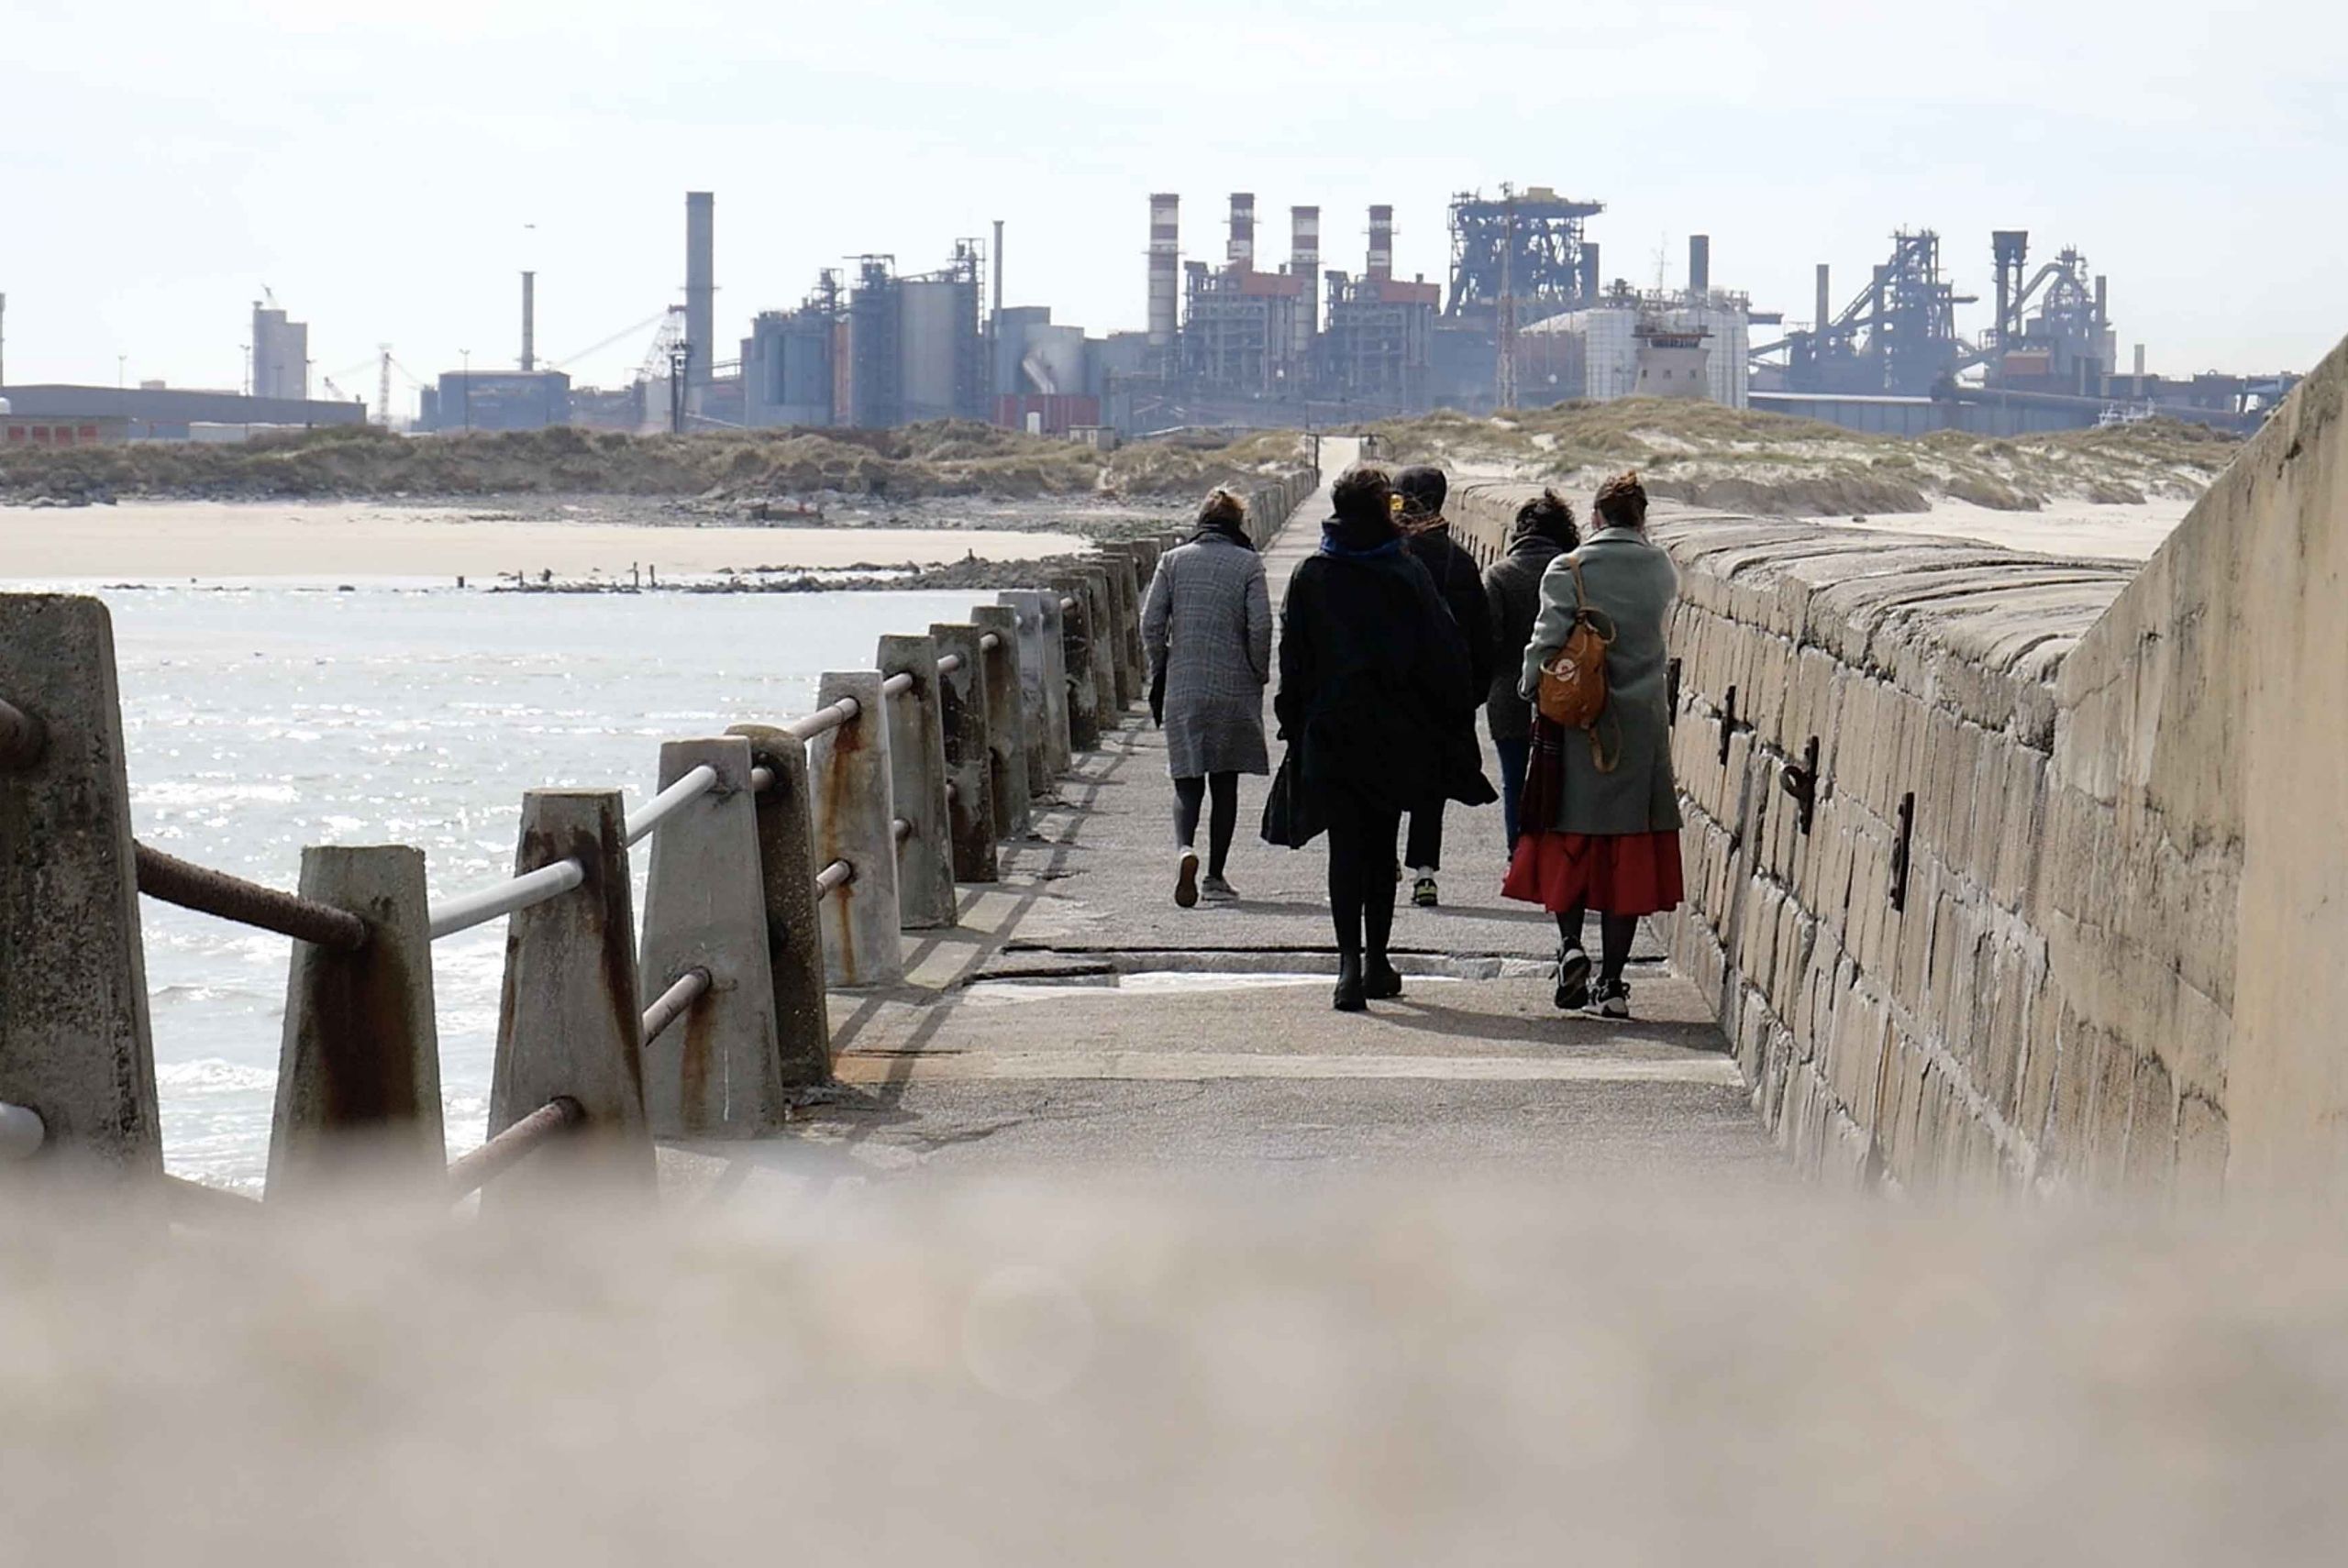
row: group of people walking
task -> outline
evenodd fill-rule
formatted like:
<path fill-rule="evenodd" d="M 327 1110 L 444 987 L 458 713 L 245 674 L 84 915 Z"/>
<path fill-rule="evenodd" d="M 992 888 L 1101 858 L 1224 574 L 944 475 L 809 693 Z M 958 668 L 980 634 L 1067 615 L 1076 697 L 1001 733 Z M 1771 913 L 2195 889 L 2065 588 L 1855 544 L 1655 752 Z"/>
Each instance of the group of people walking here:
<path fill-rule="evenodd" d="M 1442 470 L 1357 465 L 1335 480 L 1319 550 L 1295 567 L 1280 613 L 1274 711 L 1287 750 L 1265 811 L 1263 837 L 1293 848 L 1328 835 L 1328 894 L 1340 962 L 1335 1007 L 1353 1012 L 1403 990 L 1389 950 L 1398 892 L 1407 875 L 1414 905 L 1437 907 L 1446 808 L 1501 802 L 1510 853 L 1502 893 L 1553 911 L 1560 932 L 1555 1002 L 1561 1009 L 1628 1018 L 1626 967 L 1639 917 L 1676 908 L 1681 897 L 1678 806 L 1669 757 L 1664 624 L 1678 582 L 1667 556 L 1645 537 L 1646 495 L 1634 474 L 1617 476 L 1597 491 L 1591 536 L 1582 538 L 1570 503 L 1551 490 L 1519 509 L 1506 555 L 1484 571 L 1450 534 Z M 1165 731 L 1176 799 L 1178 905 L 1238 899 L 1226 872 L 1237 823 L 1237 778 L 1271 772 L 1261 699 L 1276 670 L 1267 578 L 1237 497 L 1220 490 L 1207 499 L 1192 539 L 1162 558 L 1144 609 L 1153 715 Z M 1570 728 L 1539 712 L 1544 679 L 1602 646 L 1604 701 L 1585 724 Z M 1501 765 L 1500 791 L 1487 779 L 1474 720 L 1480 706 Z M 1600 956 L 1593 966 L 1583 940 L 1588 913 L 1600 914 Z M 1202 813 L 1209 832 L 1203 875 L 1196 844 Z"/>

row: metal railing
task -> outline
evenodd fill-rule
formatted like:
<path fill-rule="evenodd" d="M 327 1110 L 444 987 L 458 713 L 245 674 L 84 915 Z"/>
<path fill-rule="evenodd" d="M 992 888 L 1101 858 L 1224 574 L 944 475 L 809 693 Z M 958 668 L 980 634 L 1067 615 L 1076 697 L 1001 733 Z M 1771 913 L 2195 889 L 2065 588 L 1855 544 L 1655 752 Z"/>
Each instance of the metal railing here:
<path fill-rule="evenodd" d="M 598 1158 L 663 1135 L 746 1134 L 781 1122 L 784 1106 L 709 1101 L 710 1085 L 779 1084 L 785 1092 L 829 1080 L 828 989 L 892 983 L 903 972 L 902 932 L 956 921 L 956 882 L 994 879 L 997 843 L 1053 794 L 1058 772 L 1125 712 L 1143 688 L 1138 605 L 1168 537 L 1111 548 L 1047 590 L 1009 591 L 964 624 L 881 641 L 880 669 L 825 676 L 819 707 L 785 722 L 663 746 L 662 789 L 631 814 L 613 792 L 534 791 L 524 799 L 523 843 L 573 845 L 565 857 L 450 897 L 426 899 L 422 853 L 407 848 L 305 850 L 300 893 L 284 892 L 132 843 L 111 679 L 83 650 L 111 643 L 102 603 L 67 598 L 72 637 L 0 594 L 0 790 L 28 790 L 34 832 L 46 821 L 120 824 L 127 856 L 82 831 L 68 874 L 101 886 L 112 875 L 154 899 L 294 939 L 269 1188 L 324 1181 L 337 1141 L 358 1132 L 407 1144 L 453 1200 L 584 1129 L 576 1158 Z M 124 1027 L 93 1005 L 63 1015 L 36 1052 L 104 1054 L 114 1079 L 86 1105 L 59 1105 L 0 1073 L 0 1164 L 22 1164 L 78 1145 L 133 1165 L 156 1138 L 151 1049 L 142 1006 Z M 452 1164 L 442 1157 L 430 955 L 433 943 L 503 918 L 508 924 L 491 1139 Z M 116 994 L 138 994 L 136 905 L 99 900 L 60 921 L 25 920 L 41 889 L 1 889 L 0 996 L 26 976 L 68 969 L 113 974 Z M 626 857 L 646 841 L 658 841 L 638 931 Z M 1252 504 L 1284 517 L 1312 482 L 1303 475 L 1261 489 Z M 174 1179 L 222 1215 L 260 1207 Z M 661 976 L 660 994 L 638 1006 L 639 977 Z M 690 1053 L 659 1045 L 690 1019 Z M 649 1159 L 619 1161 L 648 1180 Z"/>

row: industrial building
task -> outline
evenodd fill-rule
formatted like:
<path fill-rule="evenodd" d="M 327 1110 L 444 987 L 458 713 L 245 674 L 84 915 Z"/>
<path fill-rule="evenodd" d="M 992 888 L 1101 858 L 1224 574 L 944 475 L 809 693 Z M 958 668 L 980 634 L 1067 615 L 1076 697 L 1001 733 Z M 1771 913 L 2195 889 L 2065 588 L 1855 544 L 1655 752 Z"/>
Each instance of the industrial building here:
<path fill-rule="evenodd" d="M 309 372 L 307 324 L 291 321 L 284 310 L 258 301 L 252 304 L 250 355 L 250 396 L 263 400 L 299 402 L 308 399 Z"/>
<path fill-rule="evenodd" d="M 363 403 L 254 397 L 230 392 L 168 388 L 154 382 L 133 389 L 59 384 L 10 386 L 0 390 L 8 410 L 0 445 L 80 445 L 125 441 L 235 441 L 266 431 L 363 425 L 366 417 Z M 49 431 L 46 444 L 38 432 Z"/>

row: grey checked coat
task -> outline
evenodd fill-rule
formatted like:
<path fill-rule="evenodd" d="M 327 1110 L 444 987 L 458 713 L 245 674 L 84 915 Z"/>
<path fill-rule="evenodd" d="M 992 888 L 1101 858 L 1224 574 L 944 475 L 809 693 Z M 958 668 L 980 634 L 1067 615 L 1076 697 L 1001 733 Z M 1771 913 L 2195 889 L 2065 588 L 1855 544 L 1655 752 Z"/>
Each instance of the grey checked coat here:
<path fill-rule="evenodd" d="M 1164 719 L 1170 777 L 1185 779 L 1219 772 L 1269 773 L 1263 719 L 1263 691 L 1270 674 L 1272 624 L 1264 566 L 1256 551 L 1210 534 L 1163 556 L 1150 585 L 1143 619 L 1144 640 L 1153 679 L 1161 667 L 1166 672 Z"/>

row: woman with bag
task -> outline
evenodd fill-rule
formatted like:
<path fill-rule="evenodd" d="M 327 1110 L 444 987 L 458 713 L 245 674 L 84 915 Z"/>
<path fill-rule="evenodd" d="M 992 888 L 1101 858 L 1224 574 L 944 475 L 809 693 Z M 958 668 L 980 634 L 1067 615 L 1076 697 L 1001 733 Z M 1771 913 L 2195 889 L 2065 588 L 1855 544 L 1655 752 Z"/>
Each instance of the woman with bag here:
<path fill-rule="evenodd" d="M 1178 855 L 1175 902 L 1187 909 L 1200 900 L 1232 901 L 1239 896 L 1224 875 L 1237 819 L 1237 782 L 1240 775 L 1269 772 L 1262 714 L 1262 691 L 1270 676 L 1271 624 L 1265 569 L 1245 525 L 1245 502 L 1228 490 L 1216 489 L 1202 504 L 1194 536 L 1162 558 L 1151 581 L 1143 617 L 1143 638 L 1151 672 L 1150 706 L 1165 734 L 1175 795 Z M 1210 791 L 1212 795 L 1209 855 L 1202 890 L 1194 840 Z"/>
<path fill-rule="evenodd" d="M 1289 748 L 1266 811 L 1264 837 L 1297 848 L 1324 829 L 1329 834 L 1328 888 L 1341 967 L 1333 1003 L 1339 1011 L 1361 1011 L 1369 1000 L 1398 997 L 1402 985 L 1387 955 L 1396 898 L 1396 838 L 1404 812 L 1467 783 L 1441 740 L 1445 725 L 1474 698 L 1466 644 L 1425 569 L 1405 552 L 1396 525 L 1390 482 L 1381 469 L 1357 466 L 1336 479 L 1320 551 L 1296 567 L 1283 606 L 1276 712 Z M 1481 782 L 1479 760 L 1464 763 Z"/>
<path fill-rule="evenodd" d="M 1496 653 L 1486 701 L 1486 720 L 1501 765 L 1505 834 L 1512 853 L 1521 831 L 1520 800 L 1532 745 L 1534 713 L 1532 704 L 1519 693 L 1523 650 L 1529 646 L 1541 602 L 1541 580 L 1550 563 L 1580 545 L 1573 507 L 1554 490 L 1545 490 L 1541 496 L 1522 505 L 1516 513 L 1506 554 L 1482 575 Z"/>
<path fill-rule="evenodd" d="M 1635 472 L 1607 480 L 1593 502 L 1598 528 L 1579 548 L 1553 561 L 1540 580 L 1541 607 L 1523 664 L 1519 693 L 1537 705 L 1533 748 L 1521 810 L 1523 829 L 1502 891 L 1510 898 L 1540 904 L 1557 915 L 1561 938 L 1556 1003 L 1610 1018 L 1630 1017 L 1624 972 L 1640 917 L 1677 908 L 1684 892 L 1678 836 L 1681 823 L 1670 758 L 1665 623 L 1677 591 L 1677 575 L 1667 554 L 1645 536 L 1647 498 Z M 1601 961 L 1595 988 L 1583 942 L 1585 911 L 1600 913 Z"/>

